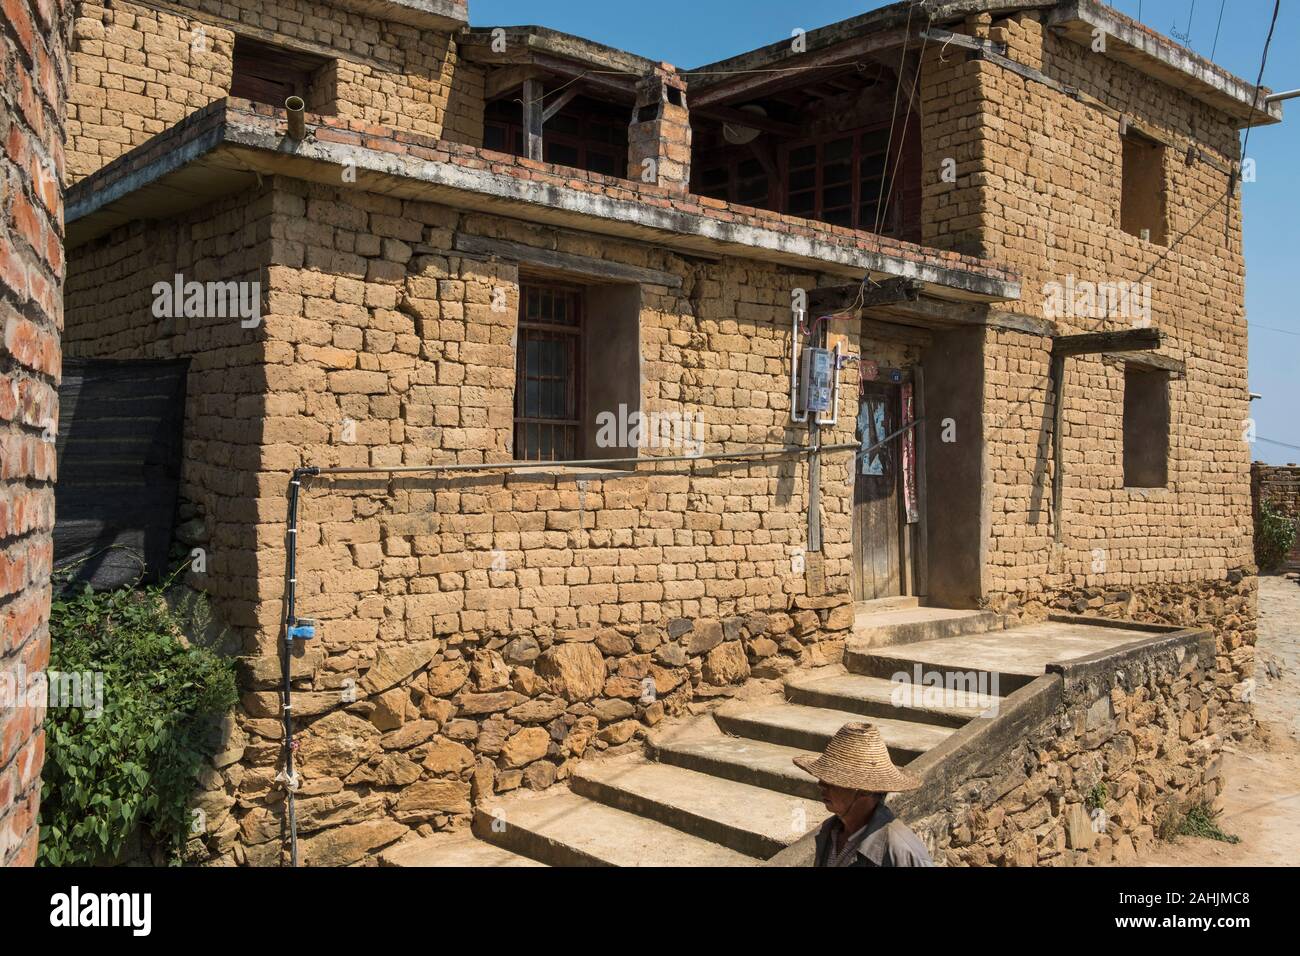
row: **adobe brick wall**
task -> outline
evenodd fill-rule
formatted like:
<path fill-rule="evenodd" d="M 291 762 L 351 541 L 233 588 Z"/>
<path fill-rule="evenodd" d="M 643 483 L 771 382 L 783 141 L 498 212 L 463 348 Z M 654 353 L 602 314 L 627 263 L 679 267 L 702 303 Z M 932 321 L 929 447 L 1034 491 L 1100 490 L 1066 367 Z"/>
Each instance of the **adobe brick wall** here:
<path fill-rule="evenodd" d="M 1300 516 L 1300 466 L 1290 464 L 1283 466 L 1274 466 L 1259 462 L 1253 462 L 1251 468 L 1252 513 L 1257 513 L 1261 502 L 1268 501 L 1280 510 L 1292 516 Z M 1300 566 L 1300 535 L 1288 557 L 1288 565 L 1292 567 Z"/>
<path fill-rule="evenodd" d="M 1022 274 L 1022 298 L 1008 309 L 1043 320 L 1047 284 L 1067 280 L 1150 282 L 1151 324 L 1165 335 L 1162 353 L 1186 362 L 1187 377 L 1171 379 L 1169 485 L 1158 490 L 1123 487 L 1123 365 L 1094 355 L 1068 360 L 1065 390 L 1063 543 L 1053 542 L 1051 438 L 1050 339 L 1026 333 L 991 328 L 984 338 L 985 399 L 982 427 L 988 480 L 986 602 L 1009 613 L 1031 615 L 1081 605 L 1090 613 L 1135 613 L 1141 620 L 1214 624 L 1220 637 L 1220 668 L 1233 679 L 1222 691 L 1225 707 L 1237 707 L 1253 665 L 1254 597 L 1250 518 L 1249 447 L 1241 438 L 1249 412 L 1240 197 L 1227 200 L 1228 175 L 1204 160 L 1186 164 L 1184 147 L 1165 150 L 1170 237 L 1186 236 L 1173 255 L 1120 230 L 1121 136 L 1117 117 L 986 61 L 931 49 L 922 74 L 928 243 L 990 257 Z M 1240 157 L 1234 125 L 1213 109 L 1043 28 L 1036 12 L 995 21 L 987 15 L 968 19 L 965 32 L 1007 44 L 1009 56 L 1097 99 L 1179 144 L 1194 144 L 1224 169 Z M 1056 317 L 1061 334 L 1131 328 L 1136 318 Z M 957 160 L 958 182 L 945 184 L 939 174 L 945 156 Z"/>
<path fill-rule="evenodd" d="M 1151 323 L 1166 335 L 1162 352 L 1187 362 L 1187 378 L 1171 382 L 1170 488 L 1132 491 L 1122 487 L 1123 367 L 1092 356 L 1069 360 L 1066 386 L 1064 552 L 1053 554 L 1050 502 L 1051 465 L 1040 467 L 1039 447 L 1054 410 L 1042 386 L 1048 379 L 1051 343 L 1041 336 L 998 330 L 986 336 L 985 434 L 992 488 L 990 592 L 1047 590 L 1079 584 L 1119 586 L 1216 578 L 1250 563 L 1249 450 L 1241 435 L 1248 409 L 1240 200 L 1225 203 L 1227 177 L 1204 161 L 1190 166 L 1171 148 L 1166 159 L 1172 236 L 1193 230 L 1151 276 Z M 956 209 L 977 220 L 978 251 L 1022 274 L 1022 298 L 1009 309 L 1044 319 L 1044 286 L 1073 274 L 1079 279 L 1139 281 L 1164 250 L 1120 230 L 1120 133 L 1116 119 L 991 63 L 950 55 L 946 66 L 932 50 L 923 77 L 928 97 L 952 99 L 926 126 L 927 209 Z M 992 24 L 985 16 L 968 25 L 971 31 L 1008 44 L 1010 55 L 1177 139 L 1195 143 L 1224 165 L 1238 159 L 1237 135 L 1225 118 L 1184 95 L 1043 29 L 1034 12 Z M 1060 318 L 1063 334 L 1132 327 L 1132 319 Z M 962 232 L 958 214 L 925 238 L 937 244 Z M 985 105 L 977 131 L 962 133 L 971 96 Z M 942 156 L 957 158 L 959 182 L 947 185 L 937 177 Z M 1105 572 L 1093 571 L 1095 549 L 1105 550 Z"/>
<path fill-rule="evenodd" d="M 334 102 L 308 102 L 309 111 L 330 108 L 340 116 L 436 136 L 442 136 L 457 53 L 449 34 L 356 14 L 331 3 L 306 0 L 235 0 L 182 0 L 172 3 L 86 1 L 79 3 L 71 45 L 72 84 L 68 96 L 68 177 L 73 183 L 230 91 L 235 33 L 336 59 L 338 73 L 326 93 Z M 457 96 L 454 129 L 469 142 L 474 138 L 474 77 L 467 76 L 467 93 Z M 479 143 L 481 139 L 481 72 L 477 104 Z"/>
<path fill-rule="evenodd" d="M 349 864 L 408 834 L 464 825 L 472 803 L 520 786 L 542 788 L 567 777 L 569 763 L 587 751 L 625 746 L 666 715 L 713 701 L 738 680 L 838 660 L 849 626 L 849 467 L 841 455 L 823 463 L 826 597 L 810 597 L 790 558 L 806 541 L 806 462 L 784 461 L 610 472 L 313 480 L 302 497 L 298 573 L 298 613 L 320 620 L 320 636 L 295 659 L 304 861 Z M 536 245 L 679 274 L 683 288 L 645 286 L 640 320 L 644 410 L 702 413 L 707 445 L 724 451 L 803 440 L 789 423 L 788 344 L 791 289 L 815 285 L 816 276 L 739 260 L 707 263 L 656 249 L 347 189 L 270 178 L 255 199 L 226 200 L 167 224 L 127 226 L 76 252 L 69 281 L 69 351 L 80 356 L 192 355 L 182 493 L 209 546 L 209 573 L 190 582 L 205 589 L 243 644 L 244 701 L 199 798 L 210 825 L 198 853 L 225 862 L 272 864 L 281 861 L 278 688 L 286 477 L 295 466 L 495 461 L 511 458 L 518 268 L 449 253 L 456 231 Z M 264 276 L 265 321 L 252 335 L 233 323 L 145 321 L 153 281 L 195 270 L 199 279 Z M 847 388 L 839 427 L 822 436 L 829 443 L 851 441 L 853 413 Z"/>
<path fill-rule="evenodd" d="M 67 80 L 66 39 L 69 6 L 61 0 L 4 0 L 0 42 L 0 315 L 0 577 L 0 677 L 12 685 L 11 692 L 23 696 L 27 685 L 16 676 L 40 671 L 48 663 L 50 582 L 58 397 L 63 271 L 63 120 Z M 0 865 L 32 865 L 37 855 L 40 772 L 44 756 L 43 706 L 19 706 L 18 699 L 0 701 Z"/>

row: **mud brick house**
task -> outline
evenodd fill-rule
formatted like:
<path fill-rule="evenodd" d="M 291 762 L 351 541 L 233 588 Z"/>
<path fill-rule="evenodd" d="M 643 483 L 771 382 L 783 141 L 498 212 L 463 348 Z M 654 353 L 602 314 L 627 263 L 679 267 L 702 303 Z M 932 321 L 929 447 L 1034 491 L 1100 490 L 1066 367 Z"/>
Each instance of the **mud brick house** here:
<path fill-rule="evenodd" d="M 1080 746 L 1098 747 L 1097 722 L 1156 721 L 1136 752 L 1171 759 L 1174 769 L 1120 790 L 1134 805 L 1123 840 L 1141 842 L 1160 794 L 1213 795 L 1217 746 L 1248 728 L 1254 628 L 1244 310 L 1238 130 L 1282 117 L 1252 85 L 1091 0 L 967 0 L 898 4 L 689 71 L 539 27 L 468 27 L 466 4 L 449 0 L 91 1 L 76 3 L 68 119 L 66 351 L 77 358 L 190 359 L 178 535 L 207 561 L 188 581 L 209 594 L 242 653 L 246 693 L 198 798 L 209 825 L 201 844 L 213 861 L 270 865 L 286 859 L 282 693 L 287 541 L 296 540 L 295 615 L 316 621 L 315 639 L 291 643 L 297 820 L 304 863 L 369 861 L 381 848 L 455 828 L 503 794 L 566 786 L 583 756 L 635 746 L 648 729 L 709 707 L 744 684 L 838 663 L 875 614 L 910 605 L 1027 626 L 1061 612 L 1212 632 L 1122 699 L 1094 680 Z M 1036 791 L 1010 855 L 977 849 L 1001 818 L 933 836 L 960 861 L 1088 861 L 1091 842 L 1059 836 Z M 257 316 L 178 303 L 158 310 L 159 289 L 180 282 L 256 289 Z M 799 350 L 830 348 L 832 409 L 800 412 Z M 288 535 L 290 477 L 300 482 L 294 535 Z M 1038 788 L 1051 746 L 1018 791 Z"/>

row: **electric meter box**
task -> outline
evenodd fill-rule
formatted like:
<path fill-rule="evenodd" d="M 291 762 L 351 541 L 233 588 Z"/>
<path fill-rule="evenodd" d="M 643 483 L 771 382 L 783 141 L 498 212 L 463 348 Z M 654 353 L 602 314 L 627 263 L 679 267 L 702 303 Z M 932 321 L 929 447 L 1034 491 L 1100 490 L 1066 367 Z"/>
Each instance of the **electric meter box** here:
<path fill-rule="evenodd" d="M 808 347 L 802 350 L 798 397 L 801 412 L 823 413 L 831 410 L 834 381 L 834 367 L 835 361 L 833 353 L 828 349 Z"/>

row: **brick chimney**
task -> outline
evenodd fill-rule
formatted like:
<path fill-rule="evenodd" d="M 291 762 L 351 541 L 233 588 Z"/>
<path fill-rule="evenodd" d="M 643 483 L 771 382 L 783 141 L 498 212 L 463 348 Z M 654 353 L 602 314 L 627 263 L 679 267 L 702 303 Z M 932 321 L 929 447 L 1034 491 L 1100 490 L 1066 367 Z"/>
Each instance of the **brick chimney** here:
<path fill-rule="evenodd" d="M 661 63 L 654 71 L 638 82 L 636 103 L 629 131 L 629 178 L 638 182 L 654 183 L 683 193 L 689 190 L 692 134 L 686 99 L 686 84 L 671 64 Z"/>

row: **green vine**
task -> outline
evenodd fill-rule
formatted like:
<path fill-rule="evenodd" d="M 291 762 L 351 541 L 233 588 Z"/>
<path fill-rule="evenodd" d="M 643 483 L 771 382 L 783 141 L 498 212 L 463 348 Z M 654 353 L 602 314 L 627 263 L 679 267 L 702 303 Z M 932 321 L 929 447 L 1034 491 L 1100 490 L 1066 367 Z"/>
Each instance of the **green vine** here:
<path fill-rule="evenodd" d="M 1270 573 L 1279 569 L 1282 565 L 1295 543 L 1297 532 L 1297 523 L 1295 518 L 1275 508 L 1271 502 L 1264 500 L 1260 504 L 1256 517 L 1254 538 L 1256 562 L 1261 572 Z"/>
<path fill-rule="evenodd" d="M 190 831 L 189 801 L 196 787 L 215 719 L 229 711 L 238 698 L 233 663 L 206 648 L 187 644 L 184 633 L 201 634 L 209 619 L 206 602 L 197 594 L 170 606 L 166 594 L 176 575 L 157 586 L 95 593 L 89 586 L 78 593 L 56 596 L 51 608 L 49 672 L 82 676 L 80 706 L 51 705 L 46 716 L 46 754 L 40 812 L 39 864 L 53 866 L 105 864 L 119 860 L 133 835 L 148 839 L 174 864 L 179 863 Z"/>

